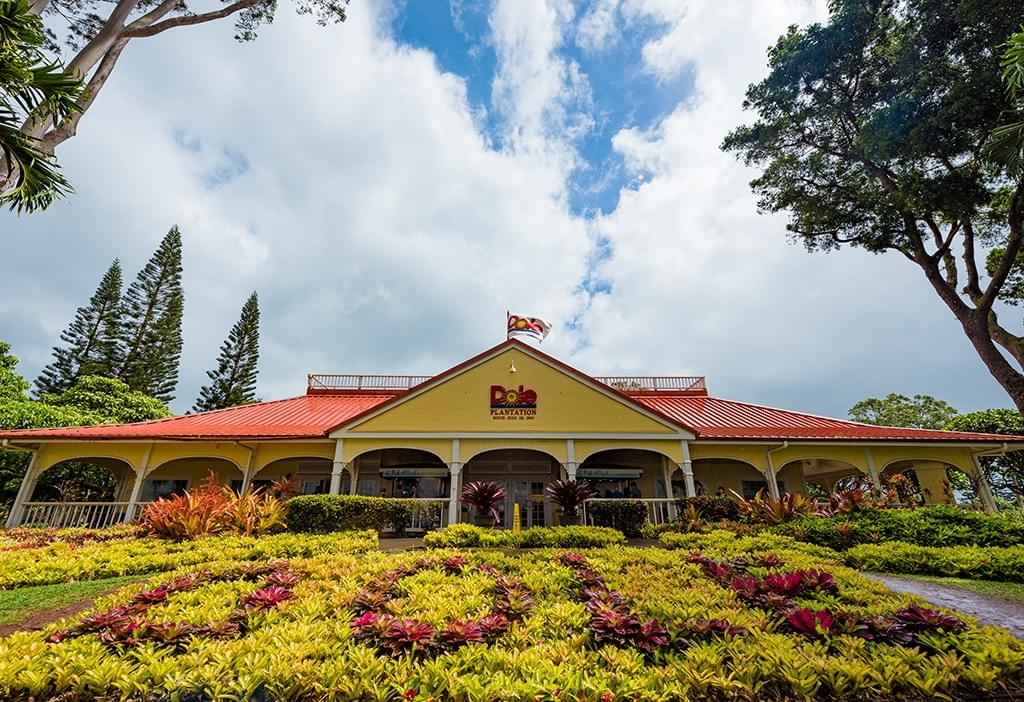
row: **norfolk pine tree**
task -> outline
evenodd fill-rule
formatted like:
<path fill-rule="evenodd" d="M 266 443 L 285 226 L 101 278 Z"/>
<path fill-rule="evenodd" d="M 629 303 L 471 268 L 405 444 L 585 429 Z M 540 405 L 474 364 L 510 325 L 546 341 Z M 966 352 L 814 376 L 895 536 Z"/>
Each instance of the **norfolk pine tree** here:
<path fill-rule="evenodd" d="M 121 327 L 118 348 L 120 363 L 115 375 L 133 389 L 167 402 L 173 399 L 182 347 L 181 328 L 184 298 L 181 284 L 182 262 L 182 247 L 180 230 L 175 225 L 169 231 L 149 261 L 128 289 L 121 304 Z"/>
<path fill-rule="evenodd" d="M 253 292 L 244 305 L 238 320 L 231 329 L 227 339 L 221 346 L 216 370 L 206 372 L 211 384 L 202 387 L 193 411 L 205 411 L 252 403 L 256 401 L 256 384 L 259 349 L 259 313 L 257 293 Z"/>
<path fill-rule="evenodd" d="M 109 376 L 113 374 L 116 363 L 122 282 L 122 273 L 119 260 L 115 259 L 103 277 L 96 291 L 86 306 L 78 308 L 71 324 L 61 335 L 61 339 L 67 346 L 53 348 L 54 359 L 43 371 L 35 383 L 38 392 L 54 394 L 66 391 L 81 377 L 88 375 Z"/>

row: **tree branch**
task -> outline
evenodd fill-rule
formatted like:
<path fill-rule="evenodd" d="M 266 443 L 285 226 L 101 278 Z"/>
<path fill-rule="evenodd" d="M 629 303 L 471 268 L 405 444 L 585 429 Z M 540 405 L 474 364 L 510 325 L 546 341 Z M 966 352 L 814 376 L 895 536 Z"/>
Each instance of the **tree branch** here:
<path fill-rule="evenodd" d="M 1010 201 L 1008 211 L 1008 221 L 1010 232 L 1005 252 L 998 268 L 993 274 L 990 281 L 978 303 L 979 309 L 990 310 L 995 301 L 1015 263 L 1019 252 L 1024 241 L 1024 199 L 1024 179 L 1017 184 Z"/>
<path fill-rule="evenodd" d="M 148 26 L 142 26 L 135 28 L 135 22 L 123 35 L 127 37 L 132 38 L 150 37 L 175 27 L 195 25 L 224 18 L 259 3 L 264 0 L 240 0 L 215 11 L 193 15 L 188 15 L 171 18 Z"/>
<path fill-rule="evenodd" d="M 48 132 L 41 140 L 41 147 L 52 154 L 56 146 L 72 137 L 76 134 L 78 125 L 82 117 L 89 108 L 110 75 L 121 53 L 130 39 L 121 38 L 114 43 L 104 56 L 98 68 L 94 73 L 78 101 L 79 110 Z"/>
<path fill-rule="evenodd" d="M 980 287 L 980 278 L 976 260 L 976 240 L 971 219 L 965 219 L 963 223 L 964 231 L 964 248 L 963 259 L 967 275 L 967 283 L 963 291 L 976 305 L 983 294 Z"/>

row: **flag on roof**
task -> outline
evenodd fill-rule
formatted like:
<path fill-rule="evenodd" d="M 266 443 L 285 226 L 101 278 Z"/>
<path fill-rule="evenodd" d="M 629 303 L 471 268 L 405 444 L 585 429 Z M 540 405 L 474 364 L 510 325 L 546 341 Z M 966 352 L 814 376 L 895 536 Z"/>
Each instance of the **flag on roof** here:
<path fill-rule="evenodd" d="M 528 317 L 507 313 L 507 338 L 511 338 L 515 335 L 529 336 L 542 342 L 552 328 L 549 324 L 540 318 L 532 317 Z"/>

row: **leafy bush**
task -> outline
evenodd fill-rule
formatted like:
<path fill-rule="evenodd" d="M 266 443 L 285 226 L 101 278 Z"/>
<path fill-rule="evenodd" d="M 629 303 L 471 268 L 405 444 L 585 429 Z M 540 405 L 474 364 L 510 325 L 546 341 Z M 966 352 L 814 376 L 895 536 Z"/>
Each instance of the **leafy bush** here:
<path fill-rule="evenodd" d="M 144 508 L 140 517 L 140 524 L 149 534 L 174 539 L 190 539 L 217 534 L 228 533 L 247 535 L 260 535 L 282 530 L 285 526 L 283 505 L 278 498 L 268 493 L 248 491 L 239 495 L 228 487 L 220 484 L 216 475 L 211 472 L 200 487 L 171 497 L 158 499 Z"/>
<path fill-rule="evenodd" d="M 730 521 L 739 521 L 740 513 L 736 500 L 723 496 L 693 496 L 676 501 L 681 511 L 691 506 L 701 519 L 709 522 Z"/>
<path fill-rule="evenodd" d="M 809 555 L 815 547 L 778 536 L 724 537 L 716 532 L 704 536 L 703 558 L 777 589 L 803 588 L 791 613 L 750 605 L 692 561 L 690 553 L 651 549 L 614 548 L 578 553 L 549 551 L 364 554 L 325 551 L 287 561 L 205 564 L 194 575 L 205 582 L 187 571 L 128 586 L 97 602 L 96 610 L 39 631 L 18 632 L 0 640 L 0 699 L 7 701 L 121 699 L 145 702 L 164 700 L 428 700 L 623 700 L 718 699 L 830 700 L 1013 699 L 1024 693 L 1024 643 L 1003 631 L 960 621 L 912 596 L 892 592 L 849 568 Z M 288 534 L 262 538 L 257 543 L 339 538 Z M 221 537 L 184 544 L 151 540 L 165 548 L 235 541 L 238 537 Z M 137 607 L 145 610 L 135 629 L 116 618 Z M 47 640 L 66 628 L 77 633 L 53 644 Z M 235 613 L 247 607 L 245 622 Z"/>
<path fill-rule="evenodd" d="M 753 498 L 747 499 L 739 498 L 736 504 L 741 517 L 748 522 L 757 523 L 773 524 L 813 513 L 815 509 L 814 501 L 797 493 L 786 493 L 777 499 L 771 496 L 764 490 L 760 490 Z"/>
<path fill-rule="evenodd" d="M 858 544 L 898 541 L 930 546 L 978 545 L 983 546 L 1011 546 L 1024 544 L 1024 517 L 1018 512 L 1002 513 L 991 515 L 949 506 L 932 506 L 914 509 L 861 509 L 827 518 L 817 517 L 801 518 L 773 526 L 771 531 L 843 551 Z"/>
<path fill-rule="evenodd" d="M 615 528 L 629 538 L 637 538 L 641 536 L 641 529 L 647 521 L 647 509 L 644 503 L 637 501 L 626 500 L 590 501 L 586 506 L 587 520 L 594 526 Z"/>
<path fill-rule="evenodd" d="M 518 535 L 508 530 L 487 529 L 468 524 L 457 524 L 440 531 L 429 532 L 424 537 L 424 545 L 431 548 L 476 547 L 501 548 L 531 548 L 548 547 L 579 548 L 600 547 L 625 543 L 625 538 L 621 532 L 610 528 L 575 526 L 547 527 L 534 527 L 524 530 Z"/>
<path fill-rule="evenodd" d="M 855 567 L 870 571 L 910 574 L 930 575 L 1014 582 L 1024 582 L 1024 545 L 1004 548 L 967 546 L 949 547 L 930 547 L 898 542 L 881 544 L 864 544 L 853 547 L 844 553 L 846 562 Z"/>
<path fill-rule="evenodd" d="M 412 510 L 408 502 L 389 498 L 347 495 L 305 495 L 292 498 L 285 503 L 289 531 L 309 533 L 325 533 L 348 530 L 375 529 L 379 531 L 390 528 L 397 533 L 403 533 L 410 523 Z"/>

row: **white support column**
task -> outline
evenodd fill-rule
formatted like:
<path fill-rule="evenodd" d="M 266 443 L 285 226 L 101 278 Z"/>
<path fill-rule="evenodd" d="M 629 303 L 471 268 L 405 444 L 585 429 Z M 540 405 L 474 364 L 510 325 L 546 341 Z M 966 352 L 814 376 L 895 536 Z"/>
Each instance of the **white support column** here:
<path fill-rule="evenodd" d="M 673 498 L 671 476 L 675 469 L 669 467 L 669 460 L 663 456 L 661 457 L 662 473 L 666 498 L 671 499 Z"/>
<path fill-rule="evenodd" d="M 450 484 L 448 524 L 451 525 L 458 523 L 460 514 L 460 476 L 462 471 L 463 465 L 460 461 L 460 446 L 459 439 L 452 439 L 451 461 L 448 465 L 450 474 Z"/>
<path fill-rule="evenodd" d="M 779 446 L 773 449 L 769 449 L 765 451 L 766 465 L 766 472 L 764 473 L 768 487 L 770 496 L 777 500 L 781 498 L 772 453 L 786 449 L 789 445 L 787 440 Z"/>
<path fill-rule="evenodd" d="M 333 459 L 330 486 L 329 490 L 330 494 L 335 495 L 340 494 L 342 479 L 342 475 L 345 468 L 343 461 L 343 439 L 338 438 L 336 442 Z"/>
<path fill-rule="evenodd" d="M 137 504 L 147 475 L 149 471 L 149 465 L 154 443 L 150 443 L 145 452 L 142 460 L 139 466 L 135 468 L 135 478 L 124 517 L 124 522 L 129 523 L 134 519 L 137 511 Z"/>
<path fill-rule="evenodd" d="M 16 497 L 9 514 L 6 524 L 6 528 L 10 529 L 20 525 L 24 509 L 24 504 L 30 500 L 38 479 L 40 472 L 37 472 L 36 468 L 38 464 L 38 451 L 33 451 L 32 455 L 24 477 L 20 486 Z"/>
<path fill-rule="evenodd" d="M 254 476 L 256 472 L 255 467 L 255 449 L 239 444 L 241 446 L 249 451 L 249 456 L 245 467 L 243 470 L 242 481 L 240 489 L 240 494 L 245 494 L 250 488 Z"/>
<path fill-rule="evenodd" d="M 686 496 L 691 497 L 696 496 L 694 476 L 692 466 L 692 462 L 689 449 L 688 441 L 684 440 L 681 443 L 683 460 L 680 465 L 683 473 Z"/>
<path fill-rule="evenodd" d="M 869 476 L 873 486 L 880 494 L 883 492 L 883 488 L 880 475 L 872 453 L 869 448 L 865 448 L 865 456 L 869 472 Z"/>
<path fill-rule="evenodd" d="M 572 481 L 576 480 L 578 466 L 576 461 L 574 441 L 573 439 L 566 439 L 567 451 L 567 460 L 565 466 L 567 480 Z"/>
<path fill-rule="evenodd" d="M 972 466 L 975 472 L 979 497 L 986 513 L 992 514 L 998 511 L 991 489 L 977 455 L 973 454 L 971 456 Z"/>
<path fill-rule="evenodd" d="M 350 474 L 350 489 L 349 494 L 354 495 L 358 495 L 358 478 L 359 472 L 357 463 L 354 461 L 346 465 L 346 469 Z"/>

